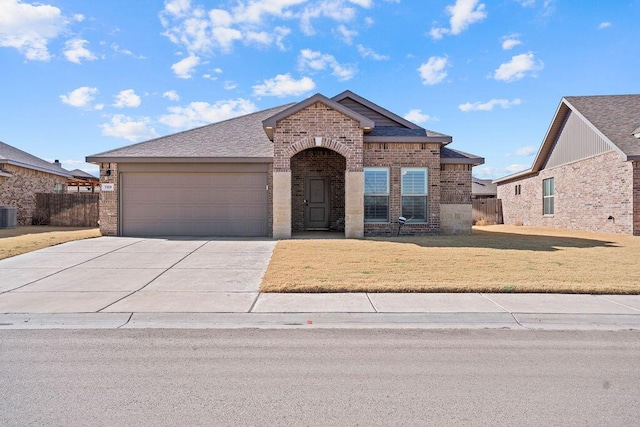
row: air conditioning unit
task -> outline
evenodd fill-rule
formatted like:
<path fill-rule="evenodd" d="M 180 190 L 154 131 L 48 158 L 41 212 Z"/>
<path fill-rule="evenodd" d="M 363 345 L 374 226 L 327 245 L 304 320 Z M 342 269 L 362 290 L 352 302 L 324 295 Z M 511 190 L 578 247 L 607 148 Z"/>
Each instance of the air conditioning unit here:
<path fill-rule="evenodd" d="M 0 229 L 9 228 L 15 228 L 17 225 L 17 208 L 10 206 L 0 206 Z"/>

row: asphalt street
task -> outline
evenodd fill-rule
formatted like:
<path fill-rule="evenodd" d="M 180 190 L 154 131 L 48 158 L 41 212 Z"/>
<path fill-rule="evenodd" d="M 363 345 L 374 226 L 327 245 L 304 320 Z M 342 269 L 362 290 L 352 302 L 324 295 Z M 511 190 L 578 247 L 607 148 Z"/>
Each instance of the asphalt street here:
<path fill-rule="evenodd" d="M 481 330 L 408 330 L 350 329 L 278 330 L 271 329 L 205 330 L 124 329 L 116 330 L 0 330 L 0 425 L 150 425 L 608 425 L 636 425 L 640 415 L 640 332 Z"/>

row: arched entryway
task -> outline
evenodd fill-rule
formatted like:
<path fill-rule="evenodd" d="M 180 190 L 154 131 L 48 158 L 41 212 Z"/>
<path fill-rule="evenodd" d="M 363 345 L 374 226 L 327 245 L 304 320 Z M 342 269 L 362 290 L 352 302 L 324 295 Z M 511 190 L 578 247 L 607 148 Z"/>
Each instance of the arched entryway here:
<path fill-rule="evenodd" d="M 345 184 L 346 158 L 334 150 L 322 147 L 312 147 L 299 152 L 290 158 L 291 176 L 291 229 L 294 234 L 307 231 L 322 231 L 345 232 Z"/>

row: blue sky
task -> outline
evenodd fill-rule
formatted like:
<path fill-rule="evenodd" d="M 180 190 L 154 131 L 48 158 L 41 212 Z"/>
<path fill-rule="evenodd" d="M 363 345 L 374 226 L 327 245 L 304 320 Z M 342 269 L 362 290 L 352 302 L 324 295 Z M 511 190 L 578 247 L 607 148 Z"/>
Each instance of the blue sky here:
<path fill-rule="evenodd" d="M 83 162 L 85 156 L 243 114 L 301 100 L 318 92 L 330 97 L 348 89 L 424 127 L 454 136 L 451 147 L 485 157 L 486 163 L 473 169 L 476 177 L 497 178 L 529 167 L 562 96 L 640 93 L 640 0 L 232 0 L 228 1 L 188 0 L 44 0 L 38 1 L 0 0 L 0 140 L 45 159 L 59 159 L 67 169 L 79 168 L 95 173 L 98 167 Z"/>

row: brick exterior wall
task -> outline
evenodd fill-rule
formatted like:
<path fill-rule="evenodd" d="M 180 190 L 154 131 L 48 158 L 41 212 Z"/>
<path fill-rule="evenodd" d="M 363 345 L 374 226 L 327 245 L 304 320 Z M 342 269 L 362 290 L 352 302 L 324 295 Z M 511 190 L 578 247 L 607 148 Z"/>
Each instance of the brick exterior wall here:
<path fill-rule="evenodd" d="M 35 170 L 7 164 L 1 168 L 13 175 L 10 177 L 0 177 L 0 205 L 7 206 L 11 206 L 16 208 L 17 222 L 19 226 L 32 225 L 32 220 L 36 206 L 35 193 L 52 193 L 56 184 L 66 185 L 67 178 Z"/>
<path fill-rule="evenodd" d="M 428 186 L 427 211 L 428 221 L 424 223 L 407 223 L 402 228 L 402 234 L 423 235 L 438 234 L 440 230 L 441 176 L 440 163 L 440 144 L 405 143 L 364 143 L 363 167 L 389 167 L 390 194 L 389 209 L 390 223 L 364 223 L 365 236 L 380 236 L 395 235 L 398 227 L 397 218 L 401 216 L 401 167 L 426 167 L 428 171 Z M 471 184 L 471 179 L 469 175 L 469 187 Z"/>
<path fill-rule="evenodd" d="M 100 163 L 100 184 L 110 183 L 114 184 L 114 191 L 100 191 L 99 215 L 100 219 L 100 230 L 103 236 L 113 236 L 117 235 L 118 229 L 118 216 L 119 194 L 118 171 L 118 163 Z M 107 170 L 111 170 L 110 176 L 106 176 Z"/>
<path fill-rule="evenodd" d="M 640 199 L 640 178 L 637 163 L 622 161 L 618 152 L 610 152 L 590 158 L 541 171 L 537 175 L 499 184 L 497 194 L 502 201 L 504 224 L 520 224 L 530 226 L 543 226 L 601 232 L 634 234 L 634 223 L 638 224 L 637 206 Z M 554 216 L 543 216 L 543 199 L 542 180 L 554 177 L 555 195 L 555 202 Z M 515 185 L 521 185 L 521 195 L 515 195 Z M 613 216 L 616 220 L 607 220 L 609 216 Z"/>
<path fill-rule="evenodd" d="M 632 163 L 633 171 L 633 234 L 640 237 L 640 161 L 636 161 Z"/>
<path fill-rule="evenodd" d="M 440 173 L 441 193 L 440 204 L 471 204 L 472 180 L 472 166 L 465 164 L 442 164 Z"/>
<path fill-rule="evenodd" d="M 305 231 L 304 217 L 305 177 L 312 176 L 329 177 L 330 214 L 330 229 L 344 231 L 345 205 L 345 179 L 346 159 L 336 152 L 325 148 L 311 148 L 297 154 L 291 158 L 292 202 L 292 232 Z"/>

